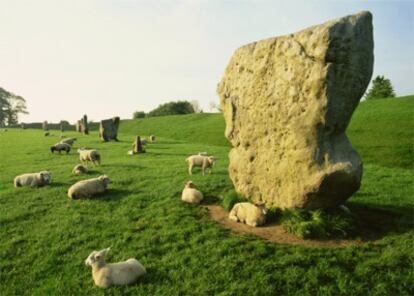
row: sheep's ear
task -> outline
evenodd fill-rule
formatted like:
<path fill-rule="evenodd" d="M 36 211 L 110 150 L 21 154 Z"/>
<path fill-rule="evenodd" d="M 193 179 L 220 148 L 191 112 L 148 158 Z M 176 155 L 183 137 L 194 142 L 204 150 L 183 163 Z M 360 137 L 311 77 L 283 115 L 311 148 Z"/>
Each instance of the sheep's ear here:
<path fill-rule="evenodd" d="M 102 255 L 104 257 L 107 255 L 110 250 L 110 247 L 109 247 L 105 249 L 104 249 L 99 252 L 101 256 Z"/>

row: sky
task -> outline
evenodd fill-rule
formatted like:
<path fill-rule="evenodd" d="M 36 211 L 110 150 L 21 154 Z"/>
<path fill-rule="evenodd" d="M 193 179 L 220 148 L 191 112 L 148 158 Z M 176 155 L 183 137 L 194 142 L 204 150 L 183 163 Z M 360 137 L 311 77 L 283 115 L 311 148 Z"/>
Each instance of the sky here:
<path fill-rule="evenodd" d="M 305 0 L 273 1 L 232 1 L 216 0 L 202 1 L 74 0 L 33 0 L 29 1 L 13 0 L 0 0 L 0 87 L 26 98 L 29 114 L 20 117 L 21 122 L 30 122 L 67 120 L 73 123 L 86 113 L 90 119 L 95 121 L 116 116 L 130 119 L 134 111 L 150 111 L 162 103 L 179 100 L 197 100 L 205 112 L 210 112 L 210 102 L 219 102 L 216 89 L 233 52 L 244 44 L 266 38 L 293 33 L 310 26 L 364 10 L 372 11 L 374 25 L 375 61 L 373 77 L 383 75 L 390 79 L 398 96 L 414 94 L 414 0 L 402 1 Z"/>

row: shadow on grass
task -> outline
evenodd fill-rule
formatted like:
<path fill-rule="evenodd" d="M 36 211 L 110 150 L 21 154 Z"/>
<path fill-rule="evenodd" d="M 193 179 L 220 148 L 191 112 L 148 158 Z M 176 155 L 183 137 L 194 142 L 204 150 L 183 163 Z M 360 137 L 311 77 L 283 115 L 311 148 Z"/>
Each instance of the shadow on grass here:
<path fill-rule="evenodd" d="M 127 190 L 121 189 L 113 189 L 109 188 L 106 192 L 89 197 L 83 197 L 80 199 L 89 200 L 93 200 L 99 202 L 116 202 L 120 200 L 131 193 L 132 192 Z"/>
<path fill-rule="evenodd" d="M 347 205 L 351 211 L 357 218 L 357 226 L 356 235 L 365 240 L 375 240 L 380 239 L 392 233 L 401 234 L 414 230 L 414 207 L 389 206 L 385 207 L 376 204 L 364 203 L 364 204 L 353 202 L 348 202 Z"/>

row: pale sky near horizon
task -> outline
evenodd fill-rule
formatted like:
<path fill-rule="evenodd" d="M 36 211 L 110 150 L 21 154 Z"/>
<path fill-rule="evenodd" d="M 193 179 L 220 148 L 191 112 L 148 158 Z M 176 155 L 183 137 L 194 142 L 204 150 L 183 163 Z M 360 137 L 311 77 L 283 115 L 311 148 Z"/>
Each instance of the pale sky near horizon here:
<path fill-rule="evenodd" d="M 21 117 L 21 121 L 28 122 L 68 120 L 73 123 L 85 113 L 94 121 L 118 115 L 130 119 L 134 110 L 149 111 L 168 100 L 198 100 L 204 110 L 209 112 L 209 101 L 219 102 L 216 87 L 234 50 L 244 44 L 270 37 L 292 33 L 312 25 L 319 24 L 331 19 L 367 10 L 372 11 L 374 24 L 375 60 L 373 76 L 384 75 L 391 80 L 398 96 L 414 94 L 414 1 L 358 1 L 354 0 L 282 1 L 189 1 L 77 0 L 38 0 L 34 1 L 0 0 L 0 87 L 26 98 L 30 114 Z"/>

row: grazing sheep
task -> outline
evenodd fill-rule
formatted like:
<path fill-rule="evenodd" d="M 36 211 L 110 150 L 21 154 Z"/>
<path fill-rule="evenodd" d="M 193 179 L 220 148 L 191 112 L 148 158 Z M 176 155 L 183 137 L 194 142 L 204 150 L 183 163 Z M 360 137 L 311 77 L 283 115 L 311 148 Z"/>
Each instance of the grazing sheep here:
<path fill-rule="evenodd" d="M 65 143 L 58 143 L 54 145 L 50 147 L 50 149 L 53 154 L 55 152 L 53 151 L 58 151 L 60 155 L 61 151 L 66 151 L 67 155 L 70 151 L 71 149 L 71 146 L 69 144 Z"/>
<path fill-rule="evenodd" d="M 185 202 L 195 204 L 199 204 L 203 199 L 203 195 L 199 190 L 195 189 L 194 184 L 192 181 L 188 181 L 185 185 L 185 187 L 182 193 L 182 200 Z"/>
<path fill-rule="evenodd" d="M 266 220 L 266 216 L 267 210 L 264 203 L 259 203 L 253 204 L 245 202 L 235 204 L 229 214 L 229 219 L 236 222 L 240 222 L 245 223 L 250 226 L 256 227 L 264 224 Z"/>
<path fill-rule="evenodd" d="M 138 261 L 134 258 L 129 259 L 125 261 L 116 263 L 106 263 L 105 258 L 110 249 L 111 248 L 107 248 L 99 251 L 94 251 L 89 255 L 85 261 L 85 264 L 92 267 L 92 276 L 96 285 L 102 288 L 106 288 L 115 285 L 119 286 L 124 285 L 129 285 L 137 282 L 138 278 L 146 274 L 146 270 L 144 266 Z"/>
<path fill-rule="evenodd" d="M 46 171 L 40 171 L 42 172 L 34 173 L 29 173 L 20 175 L 15 177 L 14 180 L 14 187 L 28 186 L 35 187 L 39 187 L 50 184 L 51 180 L 51 176 L 50 172 Z"/>
<path fill-rule="evenodd" d="M 150 141 L 150 142 L 154 143 L 156 140 L 155 136 L 154 135 L 150 135 L 149 139 Z"/>
<path fill-rule="evenodd" d="M 209 173 L 211 173 L 211 169 L 215 162 L 216 158 L 212 156 L 194 155 L 192 155 L 186 159 L 187 164 L 188 162 L 189 168 L 188 170 L 190 175 L 192 175 L 192 171 L 193 167 L 198 166 L 202 167 L 203 176 L 205 174 L 205 170 L 209 168 Z"/>
<path fill-rule="evenodd" d="M 96 165 L 95 161 L 96 162 L 100 165 L 101 157 L 98 151 L 93 149 L 90 149 L 80 148 L 76 151 L 79 153 L 79 158 L 82 164 L 88 164 L 88 162 L 92 162 L 95 166 Z"/>
<path fill-rule="evenodd" d="M 75 166 L 72 172 L 73 174 L 77 174 L 77 175 L 81 174 L 88 173 L 89 170 L 84 166 L 80 164 L 79 164 Z"/>
<path fill-rule="evenodd" d="M 61 139 L 60 143 L 64 143 L 68 144 L 72 146 L 77 139 L 78 138 L 66 138 L 62 140 Z"/>
<path fill-rule="evenodd" d="M 90 197 L 96 194 L 102 193 L 106 191 L 108 185 L 112 182 L 110 178 L 103 174 L 102 176 L 95 178 L 80 181 L 71 186 L 68 191 L 68 196 L 73 199 L 78 199 L 84 197 Z"/>

